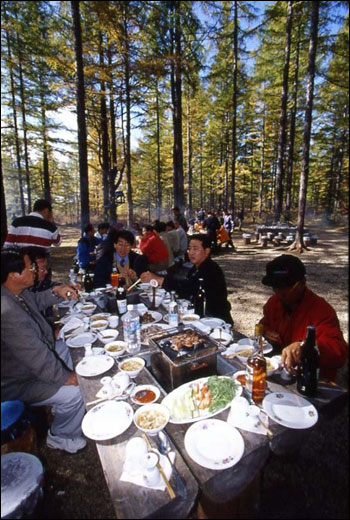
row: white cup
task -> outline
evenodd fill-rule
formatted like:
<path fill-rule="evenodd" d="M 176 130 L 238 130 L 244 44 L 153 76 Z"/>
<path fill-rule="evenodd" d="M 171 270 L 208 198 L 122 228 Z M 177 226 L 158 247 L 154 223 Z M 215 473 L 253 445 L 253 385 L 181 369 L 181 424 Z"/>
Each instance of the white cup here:
<path fill-rule="evenodd" d="M 118 325 L 119 321 L 119 317 L 117 316 L 110 316 L 108 319 L 108 323 L 111 328 L 116 328 Z"/>
<path fill-rule="evenodd" d="M 117 384 L 121 390 L 122 391 L 124 391 L 126 389 L 130 382 L 130 378 L 128 374 L 120 372 L 117 373 L 117 374 L 113 376 L 113 382 L 116 386 Z"/>
<path fill-rule="evenodd" d="M 250 405 L 247 410 L 247 419 L 250 423 L 254 425 L 258 422 L 258 418 L 260 411 L 259 407 L 255 405 Z"/>
<path fill-rule="evenodd" d="M 138 473 L 144 469 L 146 464 L 146 458 L 148 453 L 148 449 L 146 441 L 140 437 L 134 437 L 129 440 L 126 446 L 126 461 L 127 469 L 129 473 Z"/>
<path fill-rule="evenodd" d="M 85 355 L 86 357 L 89 356 L 93 355 L 92 349 L 92 345 L 91 343 L 87 343 L 84 345 L 85 351 Z"/>
<path fill-rule="evenodd" d="M 158 485 L 160 480 L 160 473 L 157 464 L 159 461 L 159 455 L 154 452 L 148 452 L 146 456 L 146 468 L 144 473 L 143 478 L 146 484 L 153 487 Z"/>

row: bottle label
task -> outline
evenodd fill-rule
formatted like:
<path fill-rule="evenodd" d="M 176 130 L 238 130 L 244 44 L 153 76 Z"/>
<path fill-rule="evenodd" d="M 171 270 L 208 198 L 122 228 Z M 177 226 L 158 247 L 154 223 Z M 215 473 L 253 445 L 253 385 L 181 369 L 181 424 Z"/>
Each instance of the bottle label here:
<path fill-rule="evenodd" d="M 126 334 L 135 334 L 139 331 L 140 327 L 140 323 L 139 320 L 135 320 L 131 321 L 124 323 L 124 330 Z"/>
<path fill-rule="evenodd" d="M 169 313 L 169 325 L 175 327 L 179 326 L 178 325 L 178 314 L 176 313 Z"/>
<path fill-rule="evenodd" d="M 120 314 L 124 314 L 127 310 L 127 301 L 126 299 L 124 300 L 117 300 L 117 302 L 118 310 Z"/>

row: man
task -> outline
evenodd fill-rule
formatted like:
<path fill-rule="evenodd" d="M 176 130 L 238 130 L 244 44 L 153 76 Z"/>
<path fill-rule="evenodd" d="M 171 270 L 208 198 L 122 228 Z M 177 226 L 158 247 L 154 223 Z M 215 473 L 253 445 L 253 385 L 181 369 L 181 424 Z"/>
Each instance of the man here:
<path fill-rule="evenodd" d="M 93 224 L 87 224 L 84 229 L 83 236 L 79 239 L 77 247 L 77 256 L 79 268 L 87 270 L 94 270 L 96 262 L 96 252 L 95 250 L 98 244 L 102 242 L 102 240 L 97 238 L 94 236 L 95 230 Z"/>
<path fill-rule="evenodd" d="M 101 241 L 105 240 L 106 239 L 110 228 L 110 224 L 107 222 L 103 222 L 99 224 L 98 225 L 98 230 L 95 234 L 95 237 Z"/>
<path fill-rule="evenodd" d="M 154 272 L 166 270 L 169 265 L 169 255 L 168 250 L 166 245 L 155 231 L 151 225 L 147 225 L 142 228 L 142 235 L 139 246 L 142 252 L 147 258 L 149 263 L 149 267 L 150 271 Z"/>
<path fill-rule="evenodd" d="M 179 237 L 179 248 L 178 253 L 175 259 L 174 258 L 175 262 L 179 262 L 180 264 L 184 261 L 188 243 L 187 235 L 179 220 L 175 217 L 174 224 L 174 225 Z"/>
<path fill-rule="evenodd" d="M 204 222 L 204 229 L 205 227 L 207 229 L 207 233 L 211 242 L 212 251 L 215 252 L 218 250 L 217 241 L 217 231 L 220 229 L 221 225 L 219 220 L 214 209 L 211 209 L 206 220 Z"/>
<path fill-rule="evenodd" d="M 169 243 L 172 251 L 173 257 L 174 259 L 178 256 L 180 247 L 180 236 L 176 229 L 173 221 L 168 221 L 166 224 L 166 231 Z M 186 249 L 187 247 L 187 236 L 186 238 Z"/>
<path fill-rule="evenodd" d="M 166 226 L 165 222 L 162 222 L 158 220 L 154 225 L 155 230 L 166 245 L 168 252 L 168 267 L 171 267 L 174 263 L 174 254 L 172 249 L 171 240 L 170 238 L 169 240 L 169 235 L 166 231 Z"/>
<path fill-rule="evenodd" d="M 132 285 L 143 272 L 149 269 L 148 261 L 146 256 L 138 254 L 131 249 L 134 243 L 134 235 L 128 230 L 120 230 L 122 231 L 111 230 L 103 246 L 102 254 L 97 262 L 95 270 L 94 283 L 96 287 L 104 286 L 110 282 L 110 276 L 115 266 L 121 277 L 125 277 L 126 286 Z"/>
<path fill-rule="evenodd" d="M 307 326 L 312 325 L 316 327 L 316 341 L 320 354 L 320 377 L 335 380 L 337 369 L 343 366 L 347 357 L 348 349 L 339 326 L 338 318 L 333 308 L 322 298 L 313 293 L 306 285 L 306 271 L 303 263 L 296 257 L 292 255 L 281 255 L 267 264 L 266 269 L 266 276 L 262 279 L 262 283 L 272 287 L 275 293 L 266 303 L 263 310 L 264 316 L 262 320 L 265 338 L 282 351 L 282 364 L 290 371 L 298 364 L 301 352 L 301 342 L 305 339 Z"/>
<path fill-rule="evenodd" d="M 35 274 L 34 283 L 29 289 L 30 291 L 35 292 L 40 292 L 51 288 L 56 285 L 60 285 L 57 283 L 52 281 L 48 275 L 49 271 L 49 261 L 48 256 L 46 252 L 43 248 L 35 247 L 27 247 L 23 249 L 23 253 L 28 255 L 32 263 L 36 263 L 36 270 Z"/>
<path fill-rule="evenodd" d="M 227 289 L 224 275 L 219 265 L 210 258 L 210 241 L 207 235 L 203 234 L 197 234 L 190 237 L 189 242 L 188 253 L 189 259 L 193 266 L 187 273 L 185 278 L 181 272 L 179 276 L 173 272 L 164 277 L 158 276 L 148 272 L 142 274 L 140 279 L 144 282 L 148 282 L 152 279 L 156 279 L 159 285 L 168 291 L 175 290 L 180 297 L 193 300 L 197 294 L 199 287 L 199 279 L 203 278 L 204 287 L 206 298 L 206 315 L 220 318 L 233 325 L 233 321 L 230 312 L 231 305 L 227 300 Z"/>
<path fill-rule="evenodd" d="M 29 215 L 15 218 L 9 228 L 7 236 L 5 240 L 4 247 L 11 247 L 15 245 L 19 247 L 27 247 L 29 246 L 42 247 L 49 255 L 51 246 L 59 246 L 61 242 L 61 238 L 59 234 L 57 226 L 53 222 L 53 213 L 51 204 L 47 201 L 43 199 L 39 199 L 34 204 L 33 211 Z"/>
<path fill-rule="evenodd" d="M 174 219 L 175 221 L 176 219 L 187 234 L 188 229 L 188 225 L 186 219 L 183 214 L 181 214 L 180 210 L 178 207 L 174 207 L 173 210 L 174 215 Z"/>
<path fill-rule="evenodd" d="M 78 296 L 76 289 L 68 285 L 59 285 L 42 292 L 34 293 L 27 290 L 33 285 L 36 267 L 24 251 L 18 248 L 1 250 L 1 384 L 3 400 L 21 400 L 34 406 L 49 405 L 54 407 L 54 418 L 47 436 L 47 445 L 52 448 L 65 450 L 72 454 L 85 447 L 86 441 L 81 435 L 81 423 L 85 412 L 85 408 L 80 392 L 76 374 L 73 370 L 67 346 L 61 344 L 59 353 L 57 350 L 51 327 L 40 312 L 47 307 L 68 299 L 69 293 L 74 297 Z"/>

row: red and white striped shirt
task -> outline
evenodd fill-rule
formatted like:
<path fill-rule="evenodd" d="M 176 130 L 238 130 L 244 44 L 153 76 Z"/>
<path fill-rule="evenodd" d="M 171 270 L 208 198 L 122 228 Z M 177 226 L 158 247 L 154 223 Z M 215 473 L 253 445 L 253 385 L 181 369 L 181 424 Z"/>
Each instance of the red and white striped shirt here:
<path fill-rule="evenodd" d="M 33 212 L 28 215 L 15 218 L 9 228 L 3 247 L 9 247 L 13 246 L 24 247 L 32 246 L 45 248 L 48 253 L 51 246 L 59 246 L 61 242 L 61 238 L 57 226 L 54 224 L 45 220 L 41 214 L 37 212 Z"/>

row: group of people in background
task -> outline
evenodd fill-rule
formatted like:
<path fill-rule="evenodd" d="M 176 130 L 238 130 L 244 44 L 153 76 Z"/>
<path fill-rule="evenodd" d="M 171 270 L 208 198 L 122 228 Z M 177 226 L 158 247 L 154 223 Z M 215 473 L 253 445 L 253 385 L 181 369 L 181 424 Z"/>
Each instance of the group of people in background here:
<path fill-rule="evenodd" d="M 73 453 L 87 445 L 80 428 L 85 408 L 68 348 L 55 329 L 49 312 L 53 305 L 78 295 L 78 287 L 73 284 L 59 284 L 52 281 L 50 275 L 50 247 L 60 245 L 61 239 L 53 218 L 52 206 L 45 200 L 35 202 L 33 214 L 16 218 L 10 227 L 1 255 L 1 371 L 2 400 L 21 400 L 33 406 L 49 405 L 54 408 L 53 422 L 47 436 L 47 446 Z M 157 221 L 150 225 L 141 226 L 134 224 L 131 229 L 119 229 L 101 222 L 96 233 L 93 224 L 87 225 L 78 244 L 78 263 L 94 272 L 95 286 L 100 288 L 110 282 L 110 275 L 114 267 L 129 286 L 140 277 L 144 283 L 154 279 L 167 291 L 176 291 L 179 297 L 191 300 L 197 294 L 201 282 L 205 291 L 207 315 L 223 319 L 227 323 L 233 324 L 225 277 L 220 265 L 211 258 L 215 233 L 223 227 L 227 233 L 234 228 L 232 215 L 224 210 L 220 219 L 213 209 L 208 214 L 199 209 L 195 221 L 188 223 L 178 209 L 174 207 L 174 220 L 166 222 Z M 335 381 L 337 370 L 345 364 L 348 352 L 335 311 L 325 300 L 311 291 L 306 284 L 306 269 L 300 259 L 292 255 L 281 255 L 267 264 L 262 283 L 274 291 L 262 310 L 264 335 L 281 355 L 284 366 L 290 371 L 298 363 L 307 325 L 315 325 L 317 345 L 320 353 L 320 376 Z M 197 232 L 196 224 L 207 232 Z"/>

